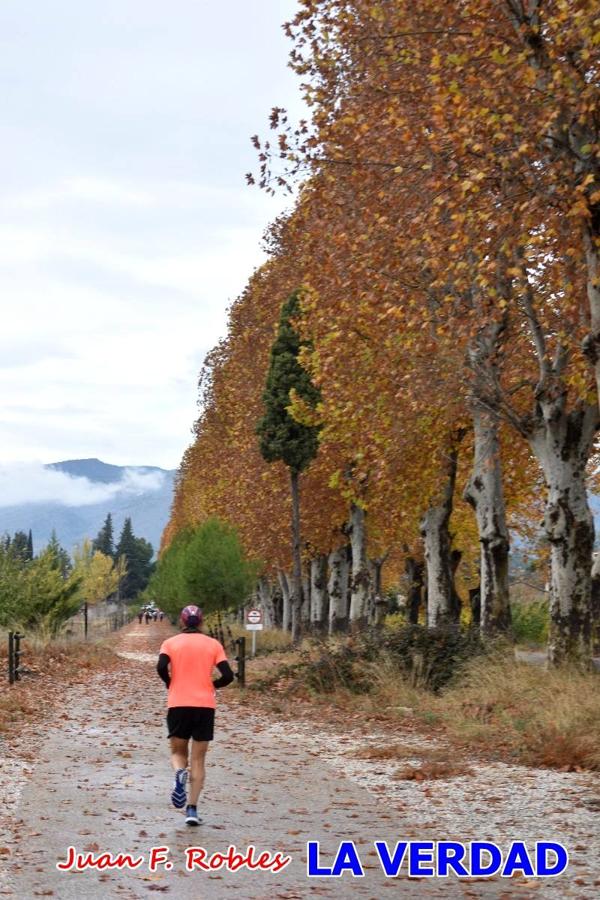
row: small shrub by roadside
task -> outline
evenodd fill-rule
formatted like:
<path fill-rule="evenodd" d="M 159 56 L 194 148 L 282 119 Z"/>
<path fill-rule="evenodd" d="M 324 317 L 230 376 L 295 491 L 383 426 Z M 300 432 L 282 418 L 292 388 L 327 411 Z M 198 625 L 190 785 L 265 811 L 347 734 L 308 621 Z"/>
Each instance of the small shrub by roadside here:
<path fill-rule="evenodd" d="M 548 640 L 549 618 L 548 600 L 514 601 L 511 605 L 511 611 L 513 632 L 517 643 L 529 645 L 546 645 Z"/>

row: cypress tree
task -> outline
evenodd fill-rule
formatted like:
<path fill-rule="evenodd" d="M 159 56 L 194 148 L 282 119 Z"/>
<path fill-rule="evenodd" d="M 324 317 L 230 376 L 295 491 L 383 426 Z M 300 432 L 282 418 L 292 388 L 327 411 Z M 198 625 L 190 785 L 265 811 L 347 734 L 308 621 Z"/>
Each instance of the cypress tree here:
<path fill-rule="evenodd" d="M 14 557 L 24 562 L 28 560 L 28 535 L 23 531 L 16 531 L 10 544 L 10 548 Z"/>
<path fill-rule="evenodd" d="M 30 562 L 34 558 L 33 543 L 32 534 L 32 530 L 30 529 L 28 534 L 27 551 L 27 558 Z"/>
<path fill-rule="evenodd" d="M 295 642 L 299 639 L 301 627 L 300 612 L 302 601 L 300 510 L 299 475 L 317 455 L 319 426 L 303 424 L 293 418 L 289 411 L 292 391 L 310 410 L 315 408 L 320 398 L 320 393 L 312 383 L 309 374 L 299 362 L 299 354 L 306 342 L 302 341 L 293 323 L 300 314 L 299 294 L 295 291 L 282 306 L 277 335 L 271 349 L 270 362 L 263 399 L 265 414 L 258 424 L 257 429 L 261 454 L 267 462 L 281 461 L 289 468 L 292 503 L 292 555 L 293 559 L 292 608 L 292 637 Z"/>
<path fill-rule="evenodd" d="M 50 540 L 46 548 L 45 552 L 50 561 L 50 568 L 59 572 L 63 578 L 67 578 L 72 568 L 70 556 L 67 551 L 63 548 L 58 540 L 55 529 L 53 529 Z"/>
<path fill-rule="evenodd" d="M 124 557 L 126 561 L 127 571 L 119 586 L 122 596 L 128 599 L 135 597 L 147 585 L 153 570 L 152 557 L 154 552 L 151 544 L 143 538 L 136 538 L 133 532 L 131 517 L 126 517 L 115 553 L 117 559 Z"/>
<path fill-rule="evenodd" d="M 92 545 L 94 550 L 98 551 L 111 558 L 115 558 L 114 538 L 112 518 L 111 513 L 109 512 L 102 527 Z"/>

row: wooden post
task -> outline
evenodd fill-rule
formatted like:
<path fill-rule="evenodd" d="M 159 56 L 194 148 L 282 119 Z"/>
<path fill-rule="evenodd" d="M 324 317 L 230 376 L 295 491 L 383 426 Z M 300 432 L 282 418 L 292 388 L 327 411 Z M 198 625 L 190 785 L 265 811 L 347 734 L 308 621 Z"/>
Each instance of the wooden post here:
<path fill-rule="evenodd" d="M 8 634 L 8 674 L 9 684 L 13 684 L 15 679 L 14 676 L 14 635 L 11 630 Z"/>
<path fill-rule="evenodd" d="M 88 635 L 88 603 L 86 600 L 84 603 L 84 638 L 87 639 Z"/>

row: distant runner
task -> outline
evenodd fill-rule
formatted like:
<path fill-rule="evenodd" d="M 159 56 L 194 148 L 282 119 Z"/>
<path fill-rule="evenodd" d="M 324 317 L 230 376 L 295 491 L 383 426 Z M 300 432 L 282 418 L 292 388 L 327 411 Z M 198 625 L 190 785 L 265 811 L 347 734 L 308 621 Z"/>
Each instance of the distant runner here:
<path fill-rule="evenodd" d="M 193 826 L 201 824 L 197 811 L 198 798 L 204 785 L 205 775 L 205 758 L 209 742 L 213 739 L 216 698 L 215 688 L 225 687 L 233 681 L 234 676 L 221 643 L 199 631 L 204 614 L 196 605 L 184 607 L 180 617 L 183 632 L 164 641 L 160 649 L 157 672 L 168 688 L 168 706 L 167 723 L 171 749 L 171 762 L 176 775 L 171 796 L 172 805 L 179 809 L 186 807 L 186 824 Z M 186 794 L 189 742 L 191 738 L 189 799 Z M 212 675 L 216 666 L 222 676 L 213 682 Z"/>

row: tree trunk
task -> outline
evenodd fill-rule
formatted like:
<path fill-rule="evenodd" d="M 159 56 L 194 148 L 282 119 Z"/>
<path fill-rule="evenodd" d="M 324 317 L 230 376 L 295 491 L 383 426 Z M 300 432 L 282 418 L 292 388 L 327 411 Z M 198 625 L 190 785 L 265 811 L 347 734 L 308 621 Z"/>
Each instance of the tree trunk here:
<path fill-rule="evenodd" d="M 422 594 L 424 583 L 424 563 L 416 560 L 414 557 L 407 557 L 405 561 L 405 571 L 408 583 L 407 598 L 407 616 L 409 624 L 418 624 L 419 612 L 422 601 Z"/>
<path fill-rule="evenodd" d="M 567 414 L 564 408 L 564 399 L 538 400 L 539 421 L 529 436 L 530 444 L 543 470 L 548 491 L 543 525 L 551 550 L 550 615 L 549 661 L 554 666 L 570 660 L 584 667 L 589 666 L 591 653 L 592 557 L 594 538 L 594 525 L 587 499 L 585 479 L 586 466 L 598 425 L 598 409 L 596 404 L 577 407 Z"/>
<path fill-rule="evenodd" d="M 432 504 L 426 512 L 421 523 L 421 531 L 424 541 L 427 581 L 427 624 L 429 628 L 451 624 L 454 620 L 453 611 L 453 575 L 451 561 L 449 524 L 453 506 L 453 499 L 456 477 L 458 451 L 455 447 L 447 453 L 444 469 L 445 483 L 439 497 Z"/>
<path fill-rule="evenodd" d="M 289 580 L 287 574 L 282 571 L 278 571 L 278 578 L 282 596 L 282 615 L 281 626 L 283 631 L 287 632 L 291 630 L 291 612 L 290 593 Z"/>
<path fill-rule="evenodd" d="M 350 604 L 350 627 L 360 627 L 366 624 L 370 583 L 370 575 L 367 557 L 367 546 L 366 515 L 364 509 L 353 503 L 351 507 L 350 532 L 352 555 L 351 593 Z"/>
<path fill-rule="evenodd" d="M 370 570 L 372 577 L 372 592 L 370 592 L 367 616 L 369 623 L 374 624 L 381 624 L 385 615 L 387 604 L 383 598 L 382 577 L 383 566 L 390 552 L 386 552 L 383 556 L 376 558 L 370 559 Z"/>
<path fill-rule="evenodd" d="M 312 595 L 311 588 L 310 563 L 307 563 L 302 576 L 302 599 L 301 614 L 302 628 L 303 632 L 310 628 L 311 616 Z"/>
<path fill-rule="evenodd" d="M 302 600 L 303 596 L 302 583 L 301 545 L 300 524 L 299 473 L 290 468 L 290 476 L 292 507 L 292 542 L 293 574 L 291 587 L 292 637 L 293 643 L 299 643 L 302 633 Z"/>
<path fill-rule="evenodd" d="M 349 571 L 349 556 L 348 547 L 344 546 L 333 551 L 329 555 L 329 577 L 328 584 L 329 606 L 329 634 L 347 630 L 348 624 L 348 593 Z"/>
<path fill-rule="evenodd" d="M 469 590 L 469 602 L 471 613 L 472 624 L 479 629 L 481 626 L 481 587 L 479 584 L 477 587 Z"/>
<path fill-rule="evenodd" d="M 382 586 L 382 573 L 383 567 L 388 557 L 389 551 L 382 556 L 371 560 L 371 564 L 373 576 L 373 588 L 375 596 L 382 596 L 383 591 Z"/>
<path fill-rule="evenodd" d="M 594 554 L 591 576 L 592 582 L 591 616 L 592 620 L 591 624 L 592 630 L 592 653 L 594 656 L 600 653 L 600 551 Z"/>
<path fill-rule="evenodd" d="M 589 304 L 591 329 L 590 333 L 583 342 L 584 351 L 594 366 L 598 395 L 600 396 L 600 241 L 600 204 L 595 203 L 592 208 L 593 213 L 589 221 L 583 228 L 583 242 L 587 272 L 587 292 Z M 592 190 L 597 190 L 594 185 Z"/>
<path fill-rule="evenodd" d="M 311 596 L 311 625 L 314 630 L 321 633 L 325 630 L 327 605 L 327 557 L 324 555 L 320 555 L 311 560 L 310 566 L 311 582 L 310 586 Z"/>
<path fill-rule="evenodd" d="M 270 628 L 274 627 L 275 612 L 274 607 L 272 586 L 267 577 L 263 576 L 259 579 L 258 586 L 258 594 L 263 612 L 264 628 Z"/>
<path fill-rule="evenodd" d="M 475 511 L 481 548 L 480 561 L 480 626 L 483 634 L 490 635 L 500 632 L 509 632 L 511 625 L 508 576 L 509 538 L 506 522 L 499 440 L 499 425 L 497 417 L 483 408 L 475 400 L 472 406 L 474 433 L 474 457 L 472 473 L 463 496 Z"/>
<path fill-rule="evenodd" d="M 452 549 L 450 556 L 450 561 L 452 582 L 451 593 L 451 617 L 454 622 L 459 623 L 460 621 L 462 606 L 462 601 L 456 587 L 456 576 L 463 554 L 461 550 L 457 549 Z"/>

